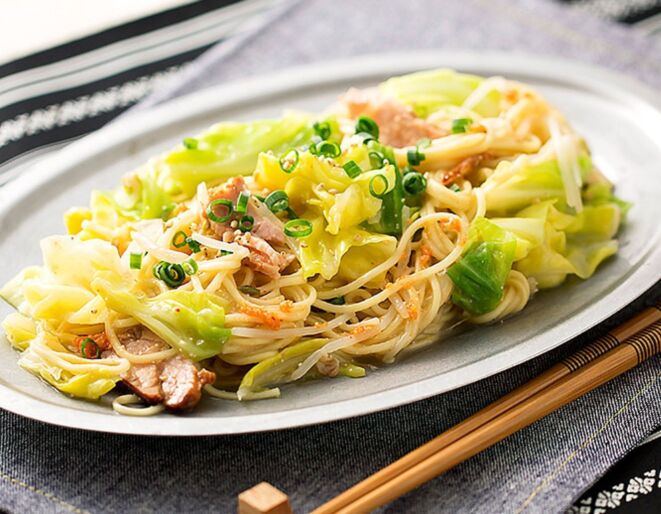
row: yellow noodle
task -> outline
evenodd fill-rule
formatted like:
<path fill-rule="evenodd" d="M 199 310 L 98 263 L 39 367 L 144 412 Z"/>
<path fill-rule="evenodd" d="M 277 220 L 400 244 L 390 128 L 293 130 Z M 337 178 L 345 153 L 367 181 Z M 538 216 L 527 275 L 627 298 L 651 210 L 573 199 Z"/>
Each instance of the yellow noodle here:
<path fill-rule="evenodd" d="M 515 270 L 511 270 L 506 280 L 504 293 L 501 301 L 495 309 L 482 315 L 469 317 L 469 320 L 473 323 L 480 324 L 489 323 L 512 315 L 522 310 L 528 302 L 531 294 L 531 289 L 528 279 L 521 273 Z"/>
<path fill-rule="evenodd" d="M 107 319 L 105 325 L 105 332 L 115 353 L 119 356 L 134 364 L 140 364 L 157 362 L 174 356 L 177 354 L 177 350 L 173 348 L 157 352 L 141 355 L 136 355 L 127 351 L 124 346 L 119 340 L 109 318 Z"/>
<path fill-rule="evenodd" d="M 143 403 L 142 399 L 133 394 L 120 395 L 112 401 L 113 409 L 120 414 L 125 415 L 141 417 L 154 415 L 163 412 L 165 408 L 162 404 L 148 406 L 146 407 L 127 407 L 127 405 L 138 404 Z"/>

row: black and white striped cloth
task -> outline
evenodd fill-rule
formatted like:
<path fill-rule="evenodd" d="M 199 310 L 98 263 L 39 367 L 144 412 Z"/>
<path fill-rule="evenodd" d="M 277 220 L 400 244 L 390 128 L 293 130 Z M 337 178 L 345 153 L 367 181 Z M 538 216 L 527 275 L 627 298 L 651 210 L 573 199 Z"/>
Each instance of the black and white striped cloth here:
<path fill-rule="evenodd" d="M 576 8 L 600 17 L 614 20 L 635 26 L 638 29 L 661 38 L 661 0 L 557 0 L 563 3 L 571 5 Z"/>
<path fill-rule="evenodd" d="M 101 127 L 143 98 L 211 46 L 241 32 L 258 19 L 267 15 L 280 2 L 271 0 L 207 0 L 178 7 L 134 21 L 0 65 L 0 185 L 19 173 L 35 159 L 77 138 Z"/>

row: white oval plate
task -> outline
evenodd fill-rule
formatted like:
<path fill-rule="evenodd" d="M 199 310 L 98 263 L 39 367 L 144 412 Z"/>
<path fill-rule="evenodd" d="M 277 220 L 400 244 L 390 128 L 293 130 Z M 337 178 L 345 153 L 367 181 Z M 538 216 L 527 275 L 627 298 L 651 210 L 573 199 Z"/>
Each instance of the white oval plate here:
<path fill-rule="evenodd" d="M 593 326 L 636 298 L 659 279 L 661 264 L 661 225 L 659 221 L 661 142 L 661 116 L 655 93 L 612 72 L 573 63 L 515 55 L 435 52 L 372 56 L 304 67 L 213 88 L 174 100 L 149 111 L 126 117 L 58 152 L 0 190 L 0 283 L 4 282 L 26 265 L 41 263 L 38 241 L 44 236 L 65 231 L 60 216 L 70 206 L 87 204 L 91 189 L 115 187 L 122 173 L 218 120 L 237 120 L 279 115 L 284 108 L 320 109 L 350 86 L 371 86 L 391 76 L 434 67 L 447 67 L 482 75 L 501 75 L 531 84 L 562 110 L 591 146 L 597 166 L 616 183 L 619 196 L 634 202 L 626 229 L 620 236 L 621 250 L 588 281 L 570 281 L 559 288 L 538 294 L 520 315 L 495 326 L 474 328 L 425 350 L 403 357 L 394 365 L 375 370 L 362 379 L 334 379 L 284 386 L 281 399 L 241 403 L 205 398 L 194 412 L 186 415 L 163 414 L 148 418 L 123 417 L 112 412 L 108 398 L 98 403 L 70 399 L 16 366 L 17 355 L 4 340 L 0 342 L 0 407 L 45 422 L 88 430 L 151 435 L 195 435 L 240 433 L 286 428 L 355 416 L 412 402 L 477 381 L 542 354 Z M 0 305 L 0 317 L 5 317 L 10 308 Z"/>

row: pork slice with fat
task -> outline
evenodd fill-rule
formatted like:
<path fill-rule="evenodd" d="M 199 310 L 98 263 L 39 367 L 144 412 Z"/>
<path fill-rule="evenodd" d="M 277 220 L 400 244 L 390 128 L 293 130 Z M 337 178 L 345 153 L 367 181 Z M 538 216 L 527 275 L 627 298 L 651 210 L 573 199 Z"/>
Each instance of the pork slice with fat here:
<path fill-rule="evenodd" d="M 252 233 L 270 243 L 281 246 L 285 244 L 285 237 L 282 228 L 272 220 L 260 215 L 257 209 L 249 202 L 246 214 L 250 216 L 254 219 Z M 223 184 L 209 191 L 209 197 L 211 201 L 219 199 L 223 199 L 230 200 L 235 207 L 239 196 L 241 192 L 248 192 L 243 177 L 239 176 L 230 179 Z M 217 236 L 222 238 L 226 232 L 232 232 L 236 229 L 231 226 L 231 219 L 225 222 L 219 223 L 210 220 L 213 231 Z M 218 206 L 214 208 L 215 214 L 220 217 L 224 216 L 227 212 L 225 207 Z"/>
<path fill-rule="evenodd" d="M 156 363 L 134 364 L 121 377 L 124 383 L 136 394 L 149 403 L 155 404 L 162 403 L 170 409 L 179 410 L 191 408 L 197 404 L 201 397 L 201 389 L 205 384 L 214 382 L 216 377 L 214 373 L 205 369 L 199 370 L 191 360 L 181 355 L 177 355 Z M 118 337 L 127 352 L 136 355 L 145 355 L 165 350 L 171 348 L 154 333 L 143 327 L 135 327 L 119 333 Z M 110 350 L 104 356 L 116 355 L 114 351 Z"/>
<path fill-rule="evenodd" d="M 447 135 L 440 128 L 415 115 L 411 108 L 397 100 L 383 95 L 374 89 L 361 90 L 352 88 L 340 98 L 340 107 L 349 118 L 355 119 L 362 115 L 370 117 L 378 124 L 380 133 L 379 140 L 384 144 L 398 148 L 416 145 L 421 139 L 428 138 L 432 139 Z"/>

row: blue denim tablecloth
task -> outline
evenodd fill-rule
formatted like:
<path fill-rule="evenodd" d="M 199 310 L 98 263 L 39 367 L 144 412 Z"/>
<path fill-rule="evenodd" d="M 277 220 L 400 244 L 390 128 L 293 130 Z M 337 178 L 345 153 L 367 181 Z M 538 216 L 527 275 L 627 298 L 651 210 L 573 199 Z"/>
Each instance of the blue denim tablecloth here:
<path fill-rule="evenodd" d="M 237 493 L 265 479 L 288 493 L 296 512 L 305 512 L 471 414 L 630 316 L 636 309 L 659 300 L 658 286 L 622 313 L 559 349 L 499 375 L 443 395 L 384 412 L 324 425 L 270 433 L 239 436 L 167 439 L 88 433 L 45 425 L 0 411 L 0 507 L 13 512 L 233 512 Z M 661 88 L 661 45 L 626 30 L 539 1 L 474 0 L 450 1 L 316 1 L 299 2 L 276 21 L 212 49 L 187 70 L 183 76 L 145 102 L 141 108 L 210 85 L 295 64 L 372 52 L 423 48 L 513 50 L 561 56 L 614 68 Z M 467 512 L 482 513 L 525 512 L 551 513 L 565 511 L 581 491 L 661 424 L 661 358 L 657 357 L 536 423 L 385 508 L 383 512 Z"/>

